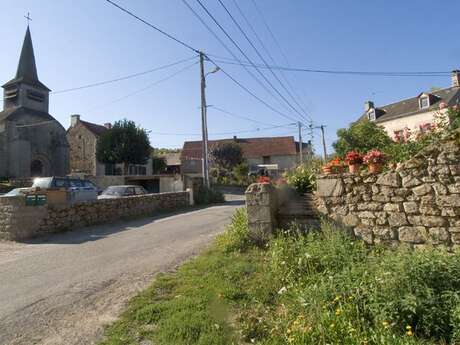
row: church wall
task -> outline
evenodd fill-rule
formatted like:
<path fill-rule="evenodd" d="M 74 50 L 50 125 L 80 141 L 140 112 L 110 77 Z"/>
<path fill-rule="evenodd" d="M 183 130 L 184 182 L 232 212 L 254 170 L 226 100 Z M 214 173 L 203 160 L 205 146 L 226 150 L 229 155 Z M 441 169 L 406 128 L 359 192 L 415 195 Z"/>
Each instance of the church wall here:
<path fill-rule="evenodd" d="M 4 128 L 5 127 L 0 124 L 0 178 L 5 177 L 7 177 L 7 162 L 8 158 L 6 150 L 6 133 L 4 132 Z M 2 129 L 3 126 L 3 131 Z"/>
<path fill-rule="evenodd" d="M 50 122 L 39 117 L 28 115 L 23 115 L 20 118 L 10 122 L 9 137 L 10 144 L 9 155 L 9 172 L 12 177 L 23 178 L 30 177 L 31 162 L 34 160 L 40 160 L 43 165 L 43 175 L 54 176 L 62 176 L 68 174 L 68 144 L 64 128 L 55 120 Z M 17 124 L 24 125 L 30 124 L 33 126 L 23 127 L 16 127 Z"/>

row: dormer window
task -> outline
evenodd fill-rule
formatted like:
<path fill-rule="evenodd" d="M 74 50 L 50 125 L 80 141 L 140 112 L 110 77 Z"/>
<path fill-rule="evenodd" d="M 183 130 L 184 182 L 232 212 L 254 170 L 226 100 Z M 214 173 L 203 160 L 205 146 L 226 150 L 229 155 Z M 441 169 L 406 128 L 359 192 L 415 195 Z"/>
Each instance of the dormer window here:
<path fill-rule="evenodd" d="M 376 119 L 376 114 L 375 109 L 370 109 L 368 112 L 368 117 L 369 121 L 375 121 Z"/>
<path fill-rule="evenodd" d="M 429 107 L 430 105 L 430 103 L 429 96 L 423 96 L 419 98 L 420 109 L 425 109 Z"/>

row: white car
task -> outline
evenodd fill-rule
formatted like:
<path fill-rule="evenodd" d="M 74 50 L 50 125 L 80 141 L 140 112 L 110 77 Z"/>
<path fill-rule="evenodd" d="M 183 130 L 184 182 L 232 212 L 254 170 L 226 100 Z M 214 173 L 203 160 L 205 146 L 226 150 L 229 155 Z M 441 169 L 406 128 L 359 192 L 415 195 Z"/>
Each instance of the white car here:
<path fill-rule="evenodd" d="M 148 193 L 142 186 L 132 185 L 121 185 L 119 186 L 111 186 L 104 190 L 101 195 L 98 196 L 98 200 L 103 199 L 108 199 L 119 198 L 128 196 L 143 195 L 148 194 Z"/>

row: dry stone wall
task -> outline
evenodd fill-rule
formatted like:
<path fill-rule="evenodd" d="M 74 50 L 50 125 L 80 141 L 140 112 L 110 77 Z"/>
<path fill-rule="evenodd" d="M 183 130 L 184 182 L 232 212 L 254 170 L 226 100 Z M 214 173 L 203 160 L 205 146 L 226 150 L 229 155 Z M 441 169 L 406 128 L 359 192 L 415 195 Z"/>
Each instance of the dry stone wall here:
<path fill-rule="evenodd" d="M 109 223 L 125 218 L 140 216 L 149 216 L 157 214 L 161 211 L 185 208 L 190 204 L 190 192 L 180 192 L 152 194 L 140 196 L 126 197 L 115 199 L 108 199 L 71 205 L 65 205 L 25 206 L 25 197 L 0 198 L 0 239 L 13 240 L 22 240 L 48 233 L 63 231 L 96 224 Z"/>
<path fill-rule="evenodd" d="M 318 177 L 317 203 L 318 211 L 353 228 L 356 235 L 369 243 L 383 243 L 392 245 L 403 242 L 415 247 L 424 247 L 428 245 L 443 246 L 451 249 L 460 245 L 460 142 L 458 132 L 441 143 L 427 148 L 413 158 L 394 170 L 377 175 L 364 174 L 358 175 L 347 174 L 322 176 Z"/>

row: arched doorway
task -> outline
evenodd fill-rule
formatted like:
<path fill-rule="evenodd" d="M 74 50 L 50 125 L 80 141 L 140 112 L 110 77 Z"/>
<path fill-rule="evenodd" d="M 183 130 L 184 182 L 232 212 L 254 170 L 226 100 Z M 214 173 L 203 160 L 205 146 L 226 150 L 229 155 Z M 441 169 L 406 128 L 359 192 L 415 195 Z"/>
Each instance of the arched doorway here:
<path fill-rule="evenodd" d="M 36 159 L 31 162 L 31 177 L 38 177 L 43 176 L 44 170 L 44 166 L 41 160 Z"/>

